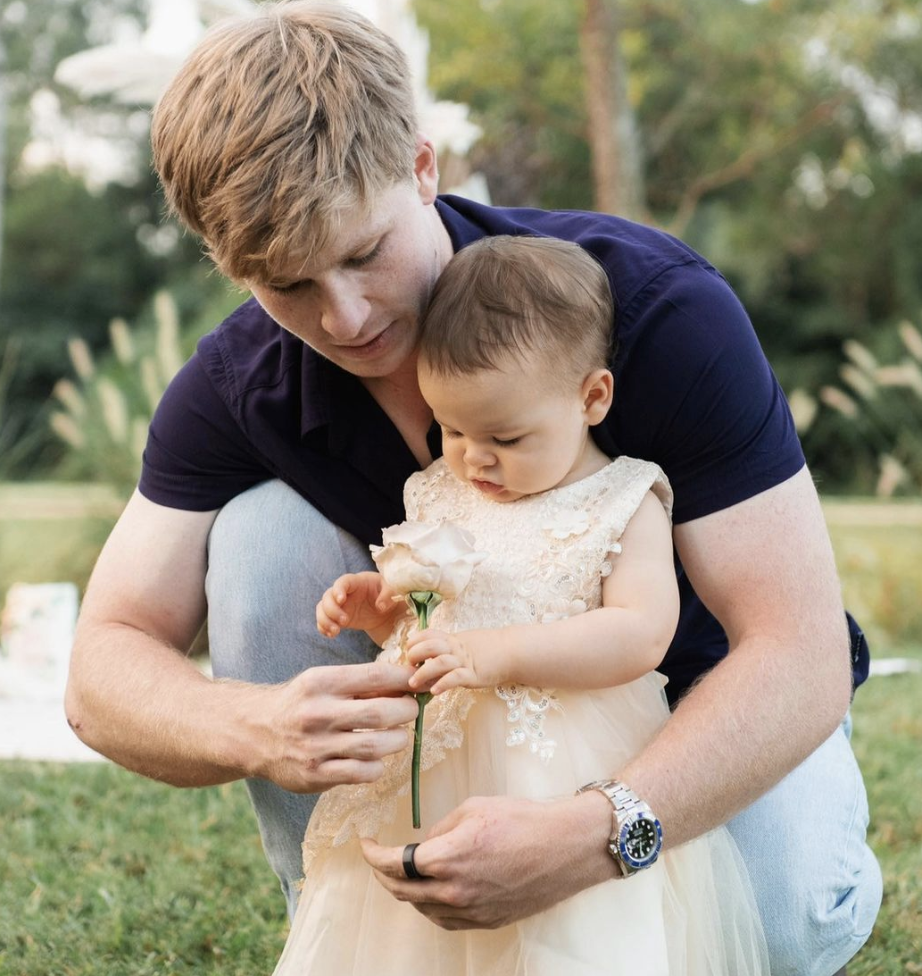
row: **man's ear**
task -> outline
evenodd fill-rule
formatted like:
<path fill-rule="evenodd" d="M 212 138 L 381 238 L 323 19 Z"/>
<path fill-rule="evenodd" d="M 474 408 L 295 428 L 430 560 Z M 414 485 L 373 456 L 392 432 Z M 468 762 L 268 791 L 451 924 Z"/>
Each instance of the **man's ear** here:
<path fill-rule="evenodd" d="M 438 191 L 438 169 L 436 151 L 431 141 L 421 134 L 417 137 L 416 154 L 414 164 L 414 182 L 423 204 L 430 204 L 434 202 Z"/>
<path fill-rule="evenodd" d="M 591 426 L 598 424 L 605 418 L 611 406 L 613 397 L 613 376 L 609 369 L 597 369 L 588 375 L 584 381 L 581 390 L 587 422 Z"/>

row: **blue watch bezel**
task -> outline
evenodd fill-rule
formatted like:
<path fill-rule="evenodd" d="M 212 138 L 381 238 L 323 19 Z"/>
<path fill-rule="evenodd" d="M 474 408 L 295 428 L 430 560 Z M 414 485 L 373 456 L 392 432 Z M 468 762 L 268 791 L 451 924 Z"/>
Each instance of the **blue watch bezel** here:
<path fill-rule="evenodd" d="M 643 811 L 639 811 L 628 816 L 621 824 L 619 828 L 617 846 L 619 855 L 623 863 L 632 869 L 641 870 L 650 866 L 656 861 L 661 851 L 663 842 L 663 831 L 659 820 L 653 815 Z M 627 836 L 634 825 L 641 820 L 654 824 L 656 835 L 656 842 L 654 850 L 644 859 L 637 859 L 629 854 L 627 848 Z"/>

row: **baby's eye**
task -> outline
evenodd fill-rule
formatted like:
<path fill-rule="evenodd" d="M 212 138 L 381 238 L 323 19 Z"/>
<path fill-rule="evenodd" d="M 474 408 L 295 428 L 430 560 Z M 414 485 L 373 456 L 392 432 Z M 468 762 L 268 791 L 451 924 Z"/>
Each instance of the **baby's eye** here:
<path fill-rule="evenodd" d="M 508 439 L 493 438 L 494 443 L 498 446 L 505 447 L 510 447 L 516 445 L 522 440 L 521 436 Z"/>
<path fill-rule="evenodd" d="M 461 436 L 460 432 L 442 427 L 442 436 L 449 439 L 456 438 Z"/>

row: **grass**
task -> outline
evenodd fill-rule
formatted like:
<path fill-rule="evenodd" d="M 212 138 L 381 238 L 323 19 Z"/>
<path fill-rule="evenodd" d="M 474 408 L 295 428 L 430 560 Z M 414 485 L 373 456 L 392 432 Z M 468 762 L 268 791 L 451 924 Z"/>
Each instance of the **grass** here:
<path fill-rule="evenodd" d="M 185 792 L 142 779 L 109 764 L 52 765 L 10 762 L 0 764 L 0 972 L 4 976 L 151 976 L 218 973 L 228 976 L 270 974 L 283 946 L 287 923 L 277 881 L 265 862 L 243 784 Z"/>
<path fill-rule="evenodd" d="M 242 784 L 185 792 L 147 781 L 107 764 L 66 766 L 9 762 L 0 766 L 0 976 L 170 976 L 194 973 L 251 976 L 270 973 L 281 951 L 286 931 L 283 899 L 263 856 Z M 922 673 L 873 678 L 855 697 L 853 742 L 868 785 L 872 815 L 870 842 L 881 860 L 885 881 L 884 904 L 871 940 L 849 967 L 850 976 L 922 976 L 922 692 Z M 854 524 L 838 503 L 827 511 L 846 599 L 868 631 L 876 656 L 922 657 L 922 565 L 922 520 L 896 515 L 896 524 Z M 88 519 L 65 519 L 48 514 L 46 492 L 21 520 L 0 487 L 0 593 L 13 581 L 85 580 L 112 517 L 103 507 Z"/>
<path fill-rule="evenodd" d="M 857 692 L 853 709 L 854 724 L 853 743 L 868 789 L 871 812 L 870 844 L 880 860 L 884 878 L 884 898 L 881 913 L 871 938 L 849 969 L 850 976 L 905 976 L 922 974 L 922 708 L 922 673 L 875 677 Z M 922 646 L 901 648 L 901 655 L 922 661 Z"/>

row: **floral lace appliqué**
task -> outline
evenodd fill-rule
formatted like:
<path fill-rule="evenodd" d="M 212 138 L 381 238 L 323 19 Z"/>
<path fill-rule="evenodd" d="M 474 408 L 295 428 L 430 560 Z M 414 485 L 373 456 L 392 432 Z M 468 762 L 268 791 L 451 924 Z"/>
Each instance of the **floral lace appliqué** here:
<path fill-rule="evenodd" d="M 589 527 L 590 522 L 589 513 L 584 510 L 566 510 L 555 514 L 554 518 L 544 524 L 542 528 L 555 540 L 563 540 L 585 533 Z"/>
<path fill-rule="evenodd" d="M 506 738 L 506 744 L 511 747 L 528 745 L 529 750 L 544 762 L 550 761 L 556 748 L 556 741 L 547 737 L 544 725 L 546 715 L 551 709 L 562 710 L 559 702 L 554 696 L 541 689 L 512 684 L 496 686 L 495 694 L 507 704 L 507 722 L 512 725 Z"/>

